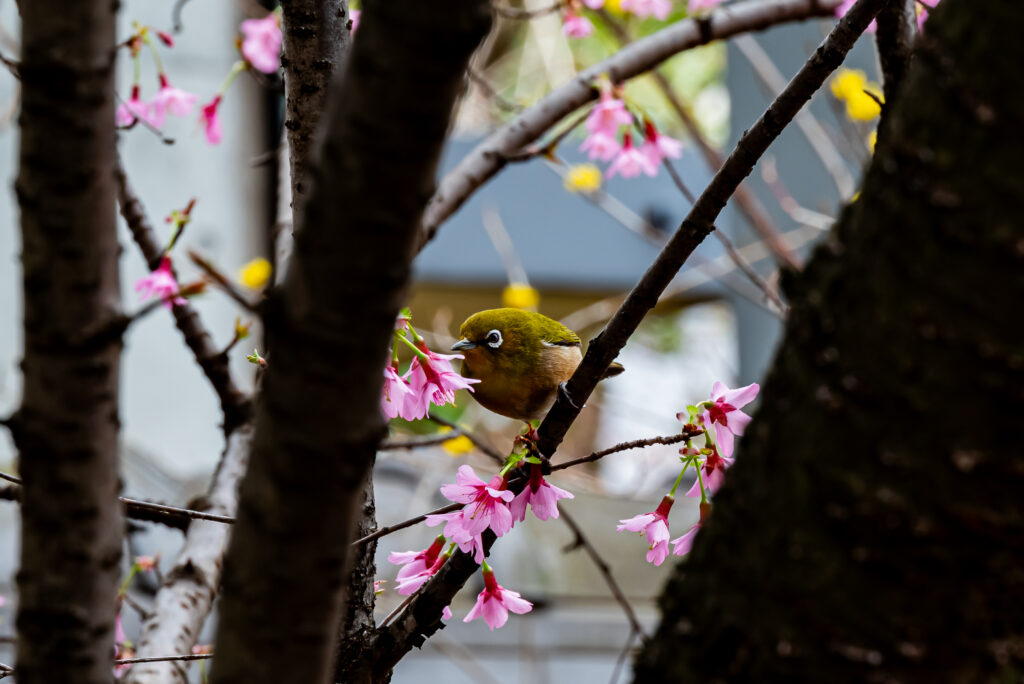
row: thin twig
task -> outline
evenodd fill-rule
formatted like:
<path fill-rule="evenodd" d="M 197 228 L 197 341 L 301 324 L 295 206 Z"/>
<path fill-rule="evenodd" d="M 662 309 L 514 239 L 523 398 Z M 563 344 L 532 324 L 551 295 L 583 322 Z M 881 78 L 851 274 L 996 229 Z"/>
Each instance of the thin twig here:
<path fill-rule="evenodd" d="M 161 662 L 186 661 L 206 660 L 214 658 L 214 653 L 188 654 L 142 658 L 119 659 L 114 661 L 114 665 L 125 665 L 142 663 Z"/>
<path fill-rule="evenodd" d="M 574 547 L 582 547 L 591 559 L 598 570 L 602 575 L 614 598 L 622 609 L 633 632 L 646 636 L 646 633 L 639 621 L 633 608 L 612 573 L 609 565 L 593 545 L 572 516 L 567 512 L 562 504 L 557 504 L 561 519 L 566 523 L 575 535 Z"/>
<path fill-rule="evenodd" d="M 352 542 L 351 546 L 356 546 L 374 540 L 392 533 L 412 526 L 421 522 L 425 521 L 428 515 L 437 515 L 451 512 L 462 509 L 466 504 L 456 503 L 452 503 L 428 513 L 414 517 L 393 525 L 383 527 L 372 533 Z"/>
<path fill-rule="evenodd" d="M 431 421 L 459 432 L 468 438 L 473 445 L 483 453 L 499 464 L 504 464 L 506 458 L 485 440 L 474 432 L 458 425 L 444 418 L 431 411 L 427 416 Z"/>
<path fill-rule="evenodd" d="M 253 314 L 259 314 L 259 308 L 244 295 L 237 286 L 226 277 L 208 260 L 193 250 L 189 250 L 188 255 L 191 261 L 202 270 L 209 279 L 242 307 Z"/>
<path fill-rule="evenodd" d="M 449 433 L 425 438 L 405 440 L 388 440 L 381 443 L 378 447 L 379 451 L 410 449 L 422 448 L 440 445 L 461 435 L 461 431 L 454 433 Z"/>
<path fill-rule="evenodd" d="M 594 462 L 608 455 L 632 449 L 655 445 L 670 445 L 682 442 L 702 434 L 701 429 L 694 432 L 684 432 L 680 434 L 640 439 L 621 443 L 593 453 L 587 456 L 561 463 L 551 467 L 552 472 L 565 469 L 586 463 Z"/>
<path fill-rule="evenodd" d="M 633 646 L 633 643 L 638 635 L 636 631 L 631 629 L 624 646 L 617 660 L 608 684 L 617 684 L 624 665 Z"/>
<path fill-rule="evenodd" d="M 484 76 L 471 66 L 467 71 L 468 78 L 481 89 L 486 97 L 494 102 L 500 109 L 511 112 L 518 112 L 524 108 L 511 102 L 499 94 L 493 86 L 488 82 Z"/>
<path fill-rule="evenodd" d="M 19 68 L 20 64 L 18 61 L 8 58 L 1 53 L 0 54 L 0 64 L 3 64 L 15 78 L 20 80 L 21 77 Z"/>

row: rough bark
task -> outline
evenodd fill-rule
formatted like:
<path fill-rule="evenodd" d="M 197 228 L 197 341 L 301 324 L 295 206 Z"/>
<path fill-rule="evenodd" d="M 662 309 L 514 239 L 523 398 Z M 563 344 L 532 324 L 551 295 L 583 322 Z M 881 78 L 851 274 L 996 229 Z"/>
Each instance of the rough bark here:
<path fill-rule="evenodd" d="M 342 582 L 363 486 L 384 428 L 378 405 L 387 348 L 408 281 L 418 220 L 431 191 L 438 160 L 468 57 L 487 29 L 491 18 L 484 0 L 451 1 L 441 13 L 432 5 L 409 1 L 367 4 L 360 31 L 325 117 L 326 133 L 320 155 L 307 171 L 312 184 L 295 239 L 295 251 L 282 289 L 271 296 L 265 321 L 268 348 L 273 350 L 257 412 L 257 427 L 250 467 L 242 485 L 239 511 L 226 562 L 213 682 L 325 682 L 334 669 L 332 658 L 344 589 Z"/>
<path fill-rule="evenodd" d="M 137 654 L 140 658 L 174 654 L 188 654 L 196 643 L 219 587 L 224 553 L 228 544 L 232 526 L 224 523 L 198 520 L 189 525 L 184 544 L 171 569 L 167 572 L 142 629 Z M 237 489 L 246 469 L 253 433 L 252 425 L 243 425 L 228 435 L 225 451 L 203 504 L 203 511 L 233 517 L 237 507 Z M 135 665 L 125 678 L 126 684 L 155 684 L 159 683 L 188 684 L 187 662 L 156 662 Z"/>
<path fill-rule="evenodd" d="M 858 201 L 847 208 L 834 235 L 788 285 L 792 307 L 788 329 L 737 461 L 689 558 L 677 568 L 661 599 L 663 622 L 638 662 L 636 681 L 938 681 L 951 682 L 1018 681 L 1024 668 L 1024 470 L 1019 453 L 1024 439 L 1024 328 L 1013 318 L 1024 292 L 1024 232 L 1018 202 L 1024 191 L 1020 126 L 1024 118 L 1024 93 L 1011 87 L 1024 57 L 1024 8 L 1019 4 L 944 0 L 929 21 L 898 97 L 882 126 L 877 151 Z"/>
<path fill-rule="evenodd" d="M 24 318 L 23 400 L 11 424 L 23 474 L 21 560 L 18 576 L 18 682 L 29 683 L 112 681 L 115 602 L 124 522 L 118 495 L 118 378 L 122 326 L 120 303 L 113 169 L 115 139 L 113 77 L 116 3 L 95 0 L 70 3 L 39 0 L 22 4 L 22 84 L 20 168 L 16 189 L 21 209 Z"/>
<path fill-rule="evenodd" d="M 901 0 L 879 14 L 877 21 L 876 43 L 884 79 L 884 94 L 887 102 L 891 101 L 900 87 L 910 61 L 914 40 L 917 34 L 916 7 L 917 0 Z"/>

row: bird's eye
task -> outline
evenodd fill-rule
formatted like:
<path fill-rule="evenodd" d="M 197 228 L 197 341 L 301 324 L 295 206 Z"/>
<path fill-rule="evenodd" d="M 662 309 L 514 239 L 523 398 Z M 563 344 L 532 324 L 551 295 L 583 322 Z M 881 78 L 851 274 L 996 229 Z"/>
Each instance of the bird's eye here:
<path fill-rule="evenodd" d="M 491 330 L 487 335 L 486 340 L 487 344 L 492 348 L 496 349 L 500 347 L 503 341 L 501 333 L 497 330 Z"/>

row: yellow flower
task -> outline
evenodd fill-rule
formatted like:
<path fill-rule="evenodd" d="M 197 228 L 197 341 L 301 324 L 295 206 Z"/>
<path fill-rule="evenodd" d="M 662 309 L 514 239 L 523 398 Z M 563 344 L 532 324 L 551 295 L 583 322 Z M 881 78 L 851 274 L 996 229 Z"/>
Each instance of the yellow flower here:
<path fill-rule="evenodd" d="M 267 283 L 272 273 L 272 267 L 269 261 L 261 256 L 247 263 L 239 270 L 238 277 L 239 282 L 250 289 L 257 290 L 263 288 Z"/>
<path fill-rule="evenodd" d="M 877 117 L 881 111 L 879 104 L 868 92 L 876 96 L 878 100 L 882 100 L 882 91 L 878 84 L 867 80 L 866 76 L 862 70 L 842 69 L 836 73 L 830 84 L 831 91 L 836 98 L 845 102 L 848 117 L 856 121 L 869 121 Z"/>
<path fill-rule="evenodd" d="M 874 153 L 877 140 L 877 130 L 873 130 L 868 137 L 867 143 L 871 152 Z"/>
<path fill-rule="evenodd" d="M 470 439 L 464 435 L 461 434 L 442 443 L 443 449 L 453 457 L 457 457 L 472 452 L 475 447 Z M 452 431 L 451 427 L 444 426 L 439 429 L 439 433 L 443 434 Z"/>
<path fill-rule="evenodd" d="M 620 17 L 624 16 L 626 13 L 621 6 L 621 0 L 606 0 L 604 7 L 607 11 L 613 15 Z"/>
<path fill-rule="evenodd" d="M 597 191 L 601 186 L 602 174 L 599 168 L 592 164 L 579 164 L 571 167 L 568 172 L 564 181 L 564 185 L 567 190 L 571 192 L 580 192 L 589 193 Z"/>
<path fill-rule="evenodd" d="M 857 93 L 861 92 L 867 83 L 866 75 L 863 71 L 843 68 L 837 71 L 830 84 L 831 91 L 836 98 L 842 100 L 846 100 L 851 93 Z"/>
<path fill-rule="evenodd" d="M 521 283 L 511 283 L 502 291 L 502 305 L 505 307 L 523 309 L 535 310 L 539 302 L 539 292 L 527 284 Z"/>

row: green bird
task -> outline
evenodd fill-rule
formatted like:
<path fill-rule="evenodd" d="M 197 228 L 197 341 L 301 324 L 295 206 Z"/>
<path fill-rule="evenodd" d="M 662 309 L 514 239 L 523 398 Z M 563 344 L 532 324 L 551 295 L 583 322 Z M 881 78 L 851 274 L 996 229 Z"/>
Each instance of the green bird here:
<path fill-rule="evenodd" d="M 513 308 L 501 308 L 478 312 L 467 319 L 460 328 L 460 340 L 450 348 L 464 354 L 462 372 L 465 377 L 481 380 L 474 387 L 473 397 L 484 407 L 498 414 L 528 422 L 543 418 L 554 403 L 559 392 L 565 392 L 565 384 L 582 360 L 581 343 L 578 334 L 556 321 L 541 314 Z M 619 363 L 613 363 L 602 379 L 620 374 L 624 369 Z"/>

